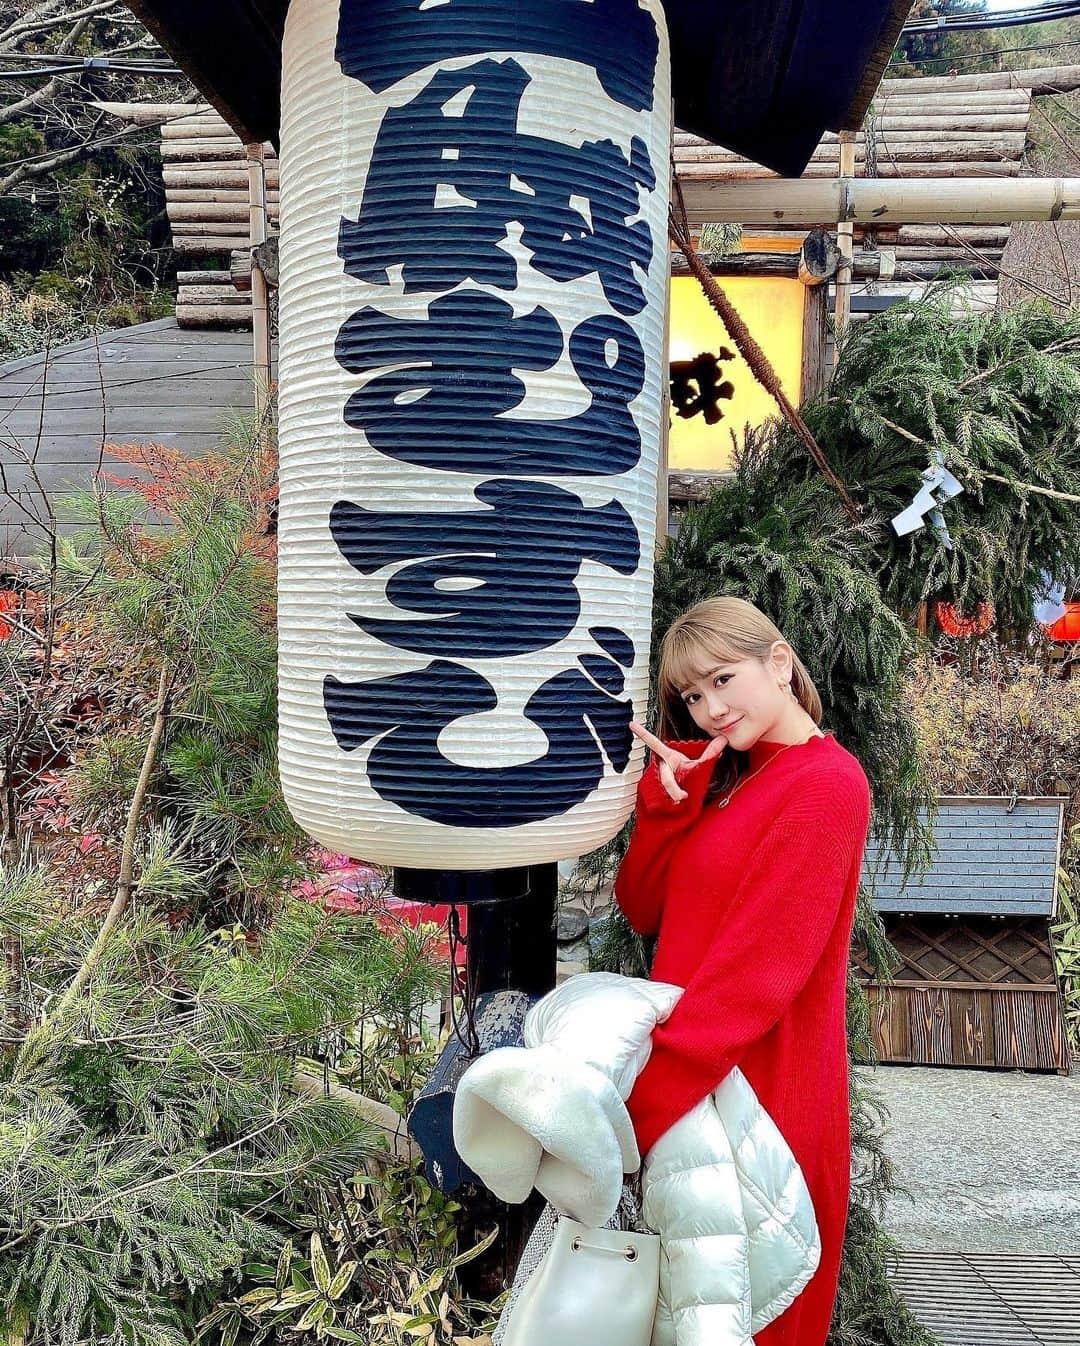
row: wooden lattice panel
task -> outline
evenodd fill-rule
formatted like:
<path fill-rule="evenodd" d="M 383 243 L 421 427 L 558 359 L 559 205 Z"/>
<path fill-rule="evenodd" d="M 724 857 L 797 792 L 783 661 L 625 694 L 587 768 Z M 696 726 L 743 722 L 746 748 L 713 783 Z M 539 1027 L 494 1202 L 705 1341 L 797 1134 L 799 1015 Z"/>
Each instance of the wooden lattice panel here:
<path fill-rule="evenodd" d="M 1042 918 L 1012 918 L 1006 921 L 985 917 L 955 918 L 926 916 L 897 918 L 886 915 L 884 919 L 889 939 L 903 963 L 892 976 L 895 983 L 969 984 L 978 988 L 998 984 L 1054 986 L 1055 975 L 1047 921 Z M 859 968 L 869 977 L 871 969 L 865 954 L 860 952 L 856 955 Z"/>
<path fill-rule="evenodd" d="M 921 1064 L 959 1065 L 1067 1071 L 1068 1051 L 1047 920 L 1040 918 L 1010 918 L 884 917 L 887 934 L 901 961 L 890 984 L 875 983 L 865 950 L 855 950 L 855 961 L 870 1001 L 875 1046 L 882 1061 Z"/>

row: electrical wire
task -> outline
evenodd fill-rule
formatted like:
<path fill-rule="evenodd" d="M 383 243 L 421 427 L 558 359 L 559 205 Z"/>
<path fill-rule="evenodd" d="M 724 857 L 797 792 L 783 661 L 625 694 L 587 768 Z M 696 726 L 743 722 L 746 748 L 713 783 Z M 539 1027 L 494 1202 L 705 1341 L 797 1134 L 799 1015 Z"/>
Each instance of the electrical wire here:
<path fill-rule="evenodd" d="M 183 76 L 183 72 L 176 67 L 127 64 L 119 65 L 106 58 L 86 57 L 77 62 L 40 66 L 27 70 L 16 70 L 0 69 L 0 81 L 36 79 L 44 76 L 77 75 L 91 72 L 137 76 L 172 77 Z"/>
<path fill-rule="evenodd" d="M 891 61 L 885 71 L 902 66 L 919 67 L 931 63 L 939 63 L 954 65 L 960 62 L 994 58 L 1005 55 L 1022 53 L 1047 52 L 1080 46 L 1080 39 L 1046 44 L 1039 44 L 962 54 L 951 56 L 926 57 L 915 60 L 904 59 Z"/>
<path fill-rule="evenodd" d="M 949 15 L 927 20 L 917 20 L 904 24 L 900 34 L 937 33 L 953 31 L 994 29 L 1048 22 L 1080 15 L 1080 4 L 1073 0 L 1050 0 L 1046 4 L 1026 7 L 1020 10 L 980 15 Z"/>
<path fill-rule="evenodd" d="M 111 56 L 78 56 L 62 54 L 54 54 L 5 52 L 2 59 L 6 61 L 17 61 L 32 64 L 68 64 L 77 66 L 88 62 L 104 62 L 116 67 L 140 66 L 150 64 L 176 69 L 176 65 L 163 57 L 159 59 L 156 55 L 149 55 L 143 58 L 115 58 Z"/>

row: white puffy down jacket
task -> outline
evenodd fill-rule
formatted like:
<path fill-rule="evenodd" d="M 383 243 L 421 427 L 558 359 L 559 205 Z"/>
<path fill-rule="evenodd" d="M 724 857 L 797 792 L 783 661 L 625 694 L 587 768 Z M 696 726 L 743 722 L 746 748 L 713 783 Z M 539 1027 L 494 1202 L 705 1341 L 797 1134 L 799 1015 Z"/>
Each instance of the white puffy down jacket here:
<path fill-rule="evenodd" d="M 683 991 L 676 986 L 599 972 L 574 976 L 531 1008 L 525 1020 L 524 1048 L 497 1048 L 467 1068 L 456 1090 L 453 1124 L 457 1152 L 496 1196 L 511 1202 L 522 1202 L 535 1186 L 557 1210 L 583 1223 L 600 1227 L 616 1212 L 624 1173 L 636 1170 L 640 1160 L 625 1102 L 650 1053 L 652 1028 L 667 1018 Z M 820 1242 L 811 1199 L 797 1162 L 741 1072 L 736 1067 L 715 1091 L 660 1138 L 647 1157 L 642 1178 L 643 1218 L 661 1238 L 661 1286 L 652 1346 L 750 1346 L 753 1336 L 788 1307 L 812 1277 L 820 1260 Z"/>

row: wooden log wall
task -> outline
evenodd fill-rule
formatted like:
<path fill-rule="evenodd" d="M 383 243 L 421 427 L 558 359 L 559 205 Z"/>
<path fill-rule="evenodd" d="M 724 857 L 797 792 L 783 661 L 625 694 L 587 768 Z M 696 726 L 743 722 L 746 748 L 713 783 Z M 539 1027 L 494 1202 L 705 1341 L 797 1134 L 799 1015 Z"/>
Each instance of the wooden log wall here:
<path fill-rule="evenodd" d="M 889 81 L 879 90 L 856 141 L 856 175 L 883 178 L 1013 178 L 1021 175 L 1034 88 L 974 87 L 966 80 L 944 78 Z M 979 301 L 996 302 L 996 274 L 1010 234 L 1009 226 L 959 224 L 879 227 L 855 226 L 856 254 L 869 248 L 889 251 L 900 294 L 914 292 L 948 266 L 972 271 L 980 280 Z M 690 182 L 775 175 L 685 133 L 676 133 L 675 162 L 681 179 Z M 802 176 L 809 179 L 835 177 L 839 170 L 839 136 L 826 134 Z M 780 228 L 770 232 L 781 238 L 803 230 Z M 1066 84 L 1078 82 L 1058 72 L 1047 72 Z M 763 233 L 756 228 L 751 231 L 756 241 Z"/>
<path fill-rule="evenodd" d="M 856 174 L 883 177 L 1015 177 L 1020 175 L 1034 92 L 1080 85 L 1080 66 L 1029 73 L 1028 87 L 1011 87 L 963 77 L 887 81 L 875 98 L 856 143 Z M 180 283 L 176 318 L 184 325 L 225 326 L 251 322 L 250 296 L 236 291 L 227 281 L 230 252 L 248 249 L 248 174 L 244 145 L 213 109 L 154 106 L 153 115 L 162 121 L 160 133 L 168 212 L 176 248 L 191 262 Z M 883 276 L 914 288 L 950 264 L 972 269 L 984 285 L 996 284 L 996 269 L 1008 241 L 1009 227 L 959 224 L 855 227 L 856 258 L 870 248 L 890 253 Z M 677 171 L 686 182 L 775 176 L 762 167 L 690 135 L 677 132 L 674 151 Z M 806 169 L 805 178 L 835 177 L 839 162 L 838 136 L 825 135 Z M 272 231 L 277 228 L 279 175 L 276 156 L 266 147 L 268 223 Z M 790 240 L 792 229 L 770 231 Z M 134 120 L 141 114 L 129 106 L 126 113 Z"/>
<path fill-rule="evenodd" d="M 160 129 L 166 204 L 175 246 L 191 267 L 178 274 L 177 322 L 182 326 L 201 327 L 251 326 L 252 315 L 250 292 L 242 293 L 234 286 L 228 262 L 231 252 L 250 250 L 248 169 L 245 147 L 224 120 L 205 107 L 192 114 L 166 119 Z M 277 158 L 270 146 L 265 147 L 268 220 L 275 231 L 278 223 L 279 174 Z"/>

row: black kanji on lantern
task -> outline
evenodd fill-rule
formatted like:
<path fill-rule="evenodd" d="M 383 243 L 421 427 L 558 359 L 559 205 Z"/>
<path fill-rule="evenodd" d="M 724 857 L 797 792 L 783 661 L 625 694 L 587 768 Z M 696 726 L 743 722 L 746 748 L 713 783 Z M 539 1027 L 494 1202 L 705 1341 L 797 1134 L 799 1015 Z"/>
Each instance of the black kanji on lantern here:
<path fill-rule="evenodd" d="M 338 366 L 358 378 L 342 416 L 371 449 L 416 469 L 483 478 L 458 492 L 452 508 L 374 510 L 344 498 L 332 503 L 327 524 L 340 554 L 358 574 L 386 577 L 382 594 L 367 593 L 346 617 L 381 644 L 426 657 L 425 667 L 354 681 L 329 675 L 323 682 L 324 710 L 338 746 L 348 753 L 366 745 L 366 773 L 373 790 L 411 815 L 463 828 L 512 827 L 559 816 L 591 796 L 610 769 L 625 772 L 631 749 L 626 674 L 635 664 L 634 642 L 616 626 L 591 626 L 572 642 L 582 617 L 581 572 L 601 568 L 631 578 L 641 566 L 641 539 L 633 515 L 601 485 L 640 466 L 643 434 L 631 408 L 645 389 L 646 361 L 640 332 L 626 320 L 644 314 L 656 242 L 642 209 L 658 178 L 642 137 L 586 139 L 537 117 L 534 54 L 573 61 L 615 101 L 638 112 L 651 108 L 659 47 L 655 19 L 634 0 L 524 0 L 504 10 L 463 0 L 369 0 L 342 4 L 337 56 L 344 73 L 378 92 L 451 59 L 386 106 L 376 134 L 355 218 L 341 219 L 337 243 L 345 274 L 365 283 L 364 302 L 339 328 L 334 353 Z M 531 655 L 568 644 L 518 713 L 546 739 L 546 751 L 518 764 L 481 766 L 448 757 L 441 737 L 457 720 L 494 711 L 505 691 L 491 662 Z M 537 275 L 566 287 L 550 308 L 535 301 Z M 375 20 L 401 39 L 391 44 L 368 41 Z M 433 295 L 401 316 L 399 293 Z M 548 381 L 562 394 L 545 405 L 534 392 Z"/>
<path fill-rule="evenodd" d="M 530 266 L 555 281 L 577 280 L 595 272 L 614 310 L 631 315 L 645 308 L 644 281 L 654 248 L 650 227 L 638 215 L 640 188 L 654 189 L 655 175 L 643 140 L 633 136 L 629 157 L 611 140 L 587 141 L 578 147 L 517 130 L 521 99 L 532 79 L 517 61 L 487 59 L 463 69 L 440 71 L 414 99 L 385 113 L 375 144 L 357 220 L 342 220 L 338 244 L 346 273 L 373 284 L 389 284 L 391 268 L 401 265 L 405 292 L 447 290 L 469 279 L 509 291 L 518 287 L 517 262 L 507 246 L 511 227 L 519 228 L 521 245 L 531 253 Z M 402 164 L 408 164 L 407 182 L 402 182 Z"/>
<path fill-rule="evenodd" d="M 458 718 L 494 710 L 499 700 L 489 681 L 474 670 L 449 660 L 435 660 L 420 670 L 352 683 L 328 676 L 324 683 L 324 705 L 338 745 L 348 752 L 373 739 L 366 770 L 376 791 L 408 813 L 451 826 L 486 828 L 512 827 L 560 815 L 588 797 L 603 779 L 605 754 L 617 771 L 624 772 L 629 760 L 632 705 L 622 697 L 625 684 L 624 669 L 633 665 L 633 645 L 618 628 L 595 628 L 589 633 L 606 653 L 578 656 L 579 667 L 564 668 L 541 685 L 524 705 L 523 716 L 545 734 L 549 748 L 541 757 L 512 766 L 472 766 L 450 760 L 439 748 L 440 734 Z"/>
<path fill-rule="evenodd" d="M 494 479 L 475 487 L 476 499 L 489 508 L 475 511 L 399 512 L 369 510 L 347 501 L 338 502 L 331 511 L 331 532 L 342 555 L 361 574 L 372 574 L 386 567 L 399 566 L 386 583 L 386 598 L 399 613 L 393 617 L 349 613 L 352 621 L 378 639 L 401 649 L 460 658 L 503 658 L 548 648 L 575 629 L 582 605 L 576 583 L 582 563 L 589 559 L 627 576 L 635 573 L 640 559 L 639 538 L 631 516 L 618 500 L 588 508 L 576 494 L 543 482 Z M 537 569 L 536 556 L 543 556 L 543 571 Z"/>
<path fill-rule="evenodd" d="M 520 475 L 610 475 L 631 469 L 640 459 L 641 435 L 628 406 L 643 389 L 646 362 L 638 335 L 624 319 L 602 313 L 579 322 L 567 342 L 571 364 L 590 396 L 590 405 L 574 417 L 541 419 L 507 416 L 525 399 L 526 385 L 514 370 L 549 370 L 563 357 L 564 343 L 558 320 L 541 306 L 517 318 L 510 302 L 472 291 L 459 291 L 432 301 L 426 318 L 397 318 L 368 306 L 354 313 L 340 329 L 335 358 L 348 372 L 365 374 L 381 369 L 347 400 L 344 417 L 347 425 L 363 431 L 370 445 L 391 457 L 430 469 Z"/>
<path fill-rule="evenodd" d="M 562 58 L 593 67 L 604 90 L 618 102 L 638 112 L 652 109 L 654 74 L 660 45 L 654 19 L 634 0 L 515 0 L 514 5 L 480 7 L 472 0 L 354 0 L 342 4 L 336 53 L 342 72 L 378 92 L 438 61 L 496 51 L 528 52 Z M 370 39 L 370 32 L 379 32 L 384 40 L 374 44 Z"/>

